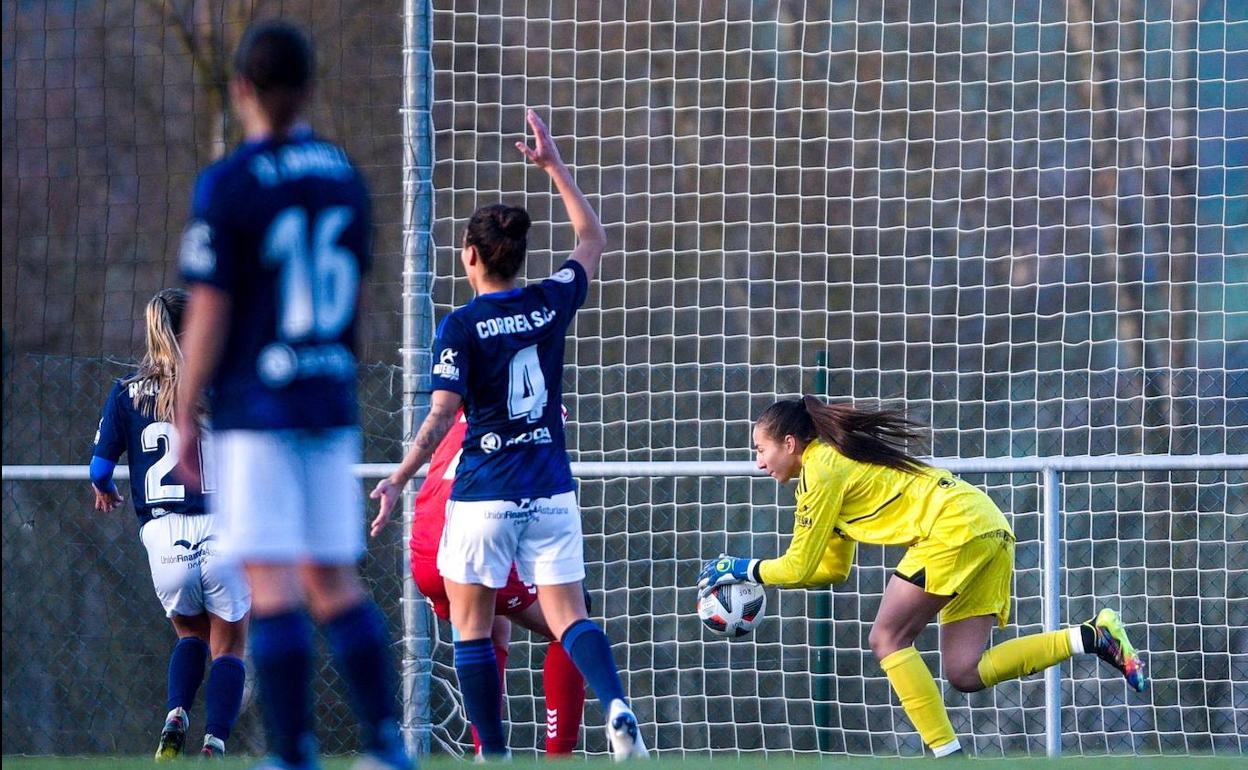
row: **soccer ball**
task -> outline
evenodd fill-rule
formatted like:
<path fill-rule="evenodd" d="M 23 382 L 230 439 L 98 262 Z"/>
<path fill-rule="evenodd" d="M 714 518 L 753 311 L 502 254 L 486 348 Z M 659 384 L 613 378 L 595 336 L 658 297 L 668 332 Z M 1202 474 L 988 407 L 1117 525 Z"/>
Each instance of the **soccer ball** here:
<path fill-rule="evenodd" d="M 716 587 L 698 602 L 698 616 L 705 627 L 717 635 L 734 638 L 748 634 L 762 622 L 766 601 L 766 595 L 762 586 L 754 583 L 734 583 Z"/>

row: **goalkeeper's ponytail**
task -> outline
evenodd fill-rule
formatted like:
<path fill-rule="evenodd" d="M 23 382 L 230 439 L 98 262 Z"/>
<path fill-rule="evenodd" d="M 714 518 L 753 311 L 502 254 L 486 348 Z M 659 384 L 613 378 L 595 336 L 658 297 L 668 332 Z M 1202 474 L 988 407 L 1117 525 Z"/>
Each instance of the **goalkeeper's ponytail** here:
<path fill-rule="evenodd" d="M 792 435 L 805 444 L 817 438 L 834 447 L 843 455 L 857 461 L 881 465 L 908 472 L 916 472 L 928 466 L 907 452 L 907 448 L 923 440 L 925 432 L 922 426 L 907 419 L 903 411 L 892 409 L 870 410 L 857 409 L 847 404 L 826 404 L 816 397 L 807 395 L 799 399 L 781 400 L 767 408 L 759 417 L 758 424 L 771 437 L 779 439 Z"/>

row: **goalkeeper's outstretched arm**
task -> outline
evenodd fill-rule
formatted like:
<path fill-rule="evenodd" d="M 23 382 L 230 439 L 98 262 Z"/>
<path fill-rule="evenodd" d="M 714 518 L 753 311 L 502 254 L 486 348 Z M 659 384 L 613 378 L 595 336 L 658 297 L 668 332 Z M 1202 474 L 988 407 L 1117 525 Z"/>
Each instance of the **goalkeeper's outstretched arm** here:
<path fill-rule="evenodd" d="M 844 494 L 844 474 L 823 472 L 819 469 L 803 467 L 800 473 L 792 542 L 780 558 L 764 560 L 757 566 L 758 582 L 779 587 L 808 587 L 838 582 L 847 576 L 849 564 L 853 554 L 853 543 L 845 540 L 835 532 Z M 829 557 L 829 551 L 834 545 L 843 542 L 849 542 L 849 551 L 844 554 L 836 552 Z"/>

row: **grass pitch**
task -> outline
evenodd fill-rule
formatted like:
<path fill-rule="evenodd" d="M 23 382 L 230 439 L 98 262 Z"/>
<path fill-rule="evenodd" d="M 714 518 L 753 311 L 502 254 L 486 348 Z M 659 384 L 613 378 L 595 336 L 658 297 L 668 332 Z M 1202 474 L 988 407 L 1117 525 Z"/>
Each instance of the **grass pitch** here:
<path fill-rule="evenodd" d="M 1173 770 L 1180 765 L 1186 770 L 1216 770 L 1246 767 L 1248 757 L 1170 756 L 1107 757 L 1069 757 L 1052 760 L 1040 758 L 976 759 L 942 760 L 938 767 L 1014 770 Z M 917 767 L 930 760 L 916 759 L 827 757 L 719 758 L 659 759 L 636 767 L 640 770 L 869 770 L 881 770 L 901 762 L 908 766 Z M 192 757 L 158 765 L 150 758 L 93 756 L 87 757 L 32 757 L 7 755 L 2 758 L 3 770 L 174 770 L 192 764 L 201 767 L 216 767 L 225 770 L 246 770 L 258 761 L 253 757 L 233 757 L 218 763 L 201 765 Z M 438 755 L 422 763 L 421 770 L 451 770 L 465 767 L 465 761 Z M 507 770 L 550 770 L 552 763 L 530 759 L 518 759 L 501 767 Z M 603 758 L 588 760 L 576 758 L 553 764 L 556 768 L 590 764 L 605 770 L 613 765 Z M 349 770 L 354 760 L 350 757 L 323 759 L 322 770 Z"/>

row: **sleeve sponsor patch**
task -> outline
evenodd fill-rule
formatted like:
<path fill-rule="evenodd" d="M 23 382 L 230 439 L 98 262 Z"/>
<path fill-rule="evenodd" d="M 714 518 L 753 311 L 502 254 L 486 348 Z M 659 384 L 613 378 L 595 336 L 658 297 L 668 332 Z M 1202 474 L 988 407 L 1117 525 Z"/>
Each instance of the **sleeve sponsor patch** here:
<path fill-rule="evenodd" d="M 460 370 L 456 362 L 458 351 L 451 348 L 444 348 L 440 353 L 438 363 L 434 365 L 432 371 L 433 375 L 449 380 L 456 381 L 460 379 Z"/>
<path fill-rule="evenodd" d="M 216 267 L 217 259 L 212 246 L 212 231 L 208 223 L 201 220 L 195 220 L 188 225 L 182 237 L 179 255 L 179 262 L 182 269 L 187 275 L 202 276 L 210 276 Z"/>

